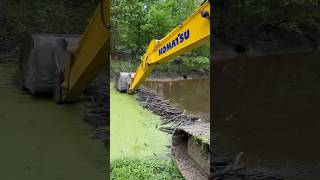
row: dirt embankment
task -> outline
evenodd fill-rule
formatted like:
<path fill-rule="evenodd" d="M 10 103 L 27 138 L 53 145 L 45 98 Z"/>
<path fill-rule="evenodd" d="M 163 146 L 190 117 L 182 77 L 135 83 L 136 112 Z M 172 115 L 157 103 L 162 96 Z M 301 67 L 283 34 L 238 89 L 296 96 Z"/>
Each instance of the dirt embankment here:
<path fill-rule="evenodd" d="M 211 60 L 216 61 L 227 59 L 234 59 L 240 56 L 255 57 L 259 57 L 275 55 L 280 55 L 304 53 L 320 52 L 320 32 L 316 31 L 308 34 L 291 32 L 286 32 L 279 30 L 274 29 L 272 30 L 262 30 L 254 35 L 250 36 L 249 33 L 245 36 L 238 35 L 237 33 L 231 34 L 216 34 L 214 39 L 212 42 L 212 53 Z"/>
<path fill-rule="evenodd" d="M 192 71 L 187 73 L 169 72 L 163 73 L 165 72 L 157 72 L 157 71 L 152 73 L 147 79 L 147 81 L 177 81 L 191 79 L 198 79 L 209 78 L 210 76 L 211 75 L 207 72 L 205 72 L 194 70 Z"/>

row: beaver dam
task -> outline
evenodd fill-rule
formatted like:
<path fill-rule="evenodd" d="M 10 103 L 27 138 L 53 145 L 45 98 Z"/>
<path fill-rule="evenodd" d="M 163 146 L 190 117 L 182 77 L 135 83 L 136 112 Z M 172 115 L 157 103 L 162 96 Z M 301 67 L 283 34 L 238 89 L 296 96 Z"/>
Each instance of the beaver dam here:
<path fill-rule="evenodd" d="M 210 117 L 210 111 L 204 111 L 209 109 L 209 107 L 201 108 L 210 104 L 209 99 L 209 94 L 210 90 L 209 83 L 209 79 L 192 79 L 194 80 L 165 81 L 153 81 L 145 82 L 143 86 L 149 88 L 140 88 L 137 92 L 137 98 L 142 106 L 160 116 L 163 120 L 159 129 L 163 131 L 171 134 L 174 130 L 180 126 L 196 124 L 202 124 L 208 128 L 194 129 L 198 132 L 203 131 L 208 131 L 210 128 L 210 124 L 206 123 L 208 119 L 204 117 Z M 248 167 L 243 166 L 240 162 L 242 153 L 235 156 L 217 157 L 212 157 L 215 158 L 211 162 L 211 178 L 216 180 L 225 179 L 254 179 L 252 180 L 260 179 L 281 180 L 281 178 L 261 170 L 258 171 Z M 190 106 L 185 102 L 194 103 L 194 106 Z M 189 110 L 187 114 L 182 108 L 184 107 Z M 191 107 L 197 107 L 198 111 L 191 109 Z M 211 152 L 213 152 L 214 146 L 211 146 Z M 196 91 L 197 96 L 191 95 Z M 201 116 L 192 115 L 191 113 L 200 115 Z M 178 98 L 173 95 L 177 93 Z M 200 108 L 196 106 L 200 104 Z M 203 94 L 198 93 L 203 91 Z M 208 132 L 204 134 L 211 134 Z"/>
<path fill-rule="evenodd" d="M 168 100 L 171 104 L 176 106 L 187 114 L 191 114 L 195 116 L 200 118 L 203 122 L 210 122 L 210 78 L 203 78 L 201 79 L 194 79 L 171 81 L 147 81 L 143 83 L 143 86 L 154 91 L 158 95 Z"/>

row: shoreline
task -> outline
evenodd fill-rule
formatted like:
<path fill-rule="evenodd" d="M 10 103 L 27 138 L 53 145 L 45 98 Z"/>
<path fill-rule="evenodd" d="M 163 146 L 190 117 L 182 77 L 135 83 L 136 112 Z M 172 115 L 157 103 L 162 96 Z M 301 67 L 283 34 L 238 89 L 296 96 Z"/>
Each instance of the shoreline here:
<path fill-rule="evenodd" d="M 191 72 L 182 74 L 174 72 L 169 73 L 159 72 L 155 71 L 157 72 L 152 73 L 146 80 L 146 81 L 153 82 L 160 82 L 177 81 L 188 80 L 203 79 L 210 78 L 210 73 L 208 72 L 193 71 Z"/>

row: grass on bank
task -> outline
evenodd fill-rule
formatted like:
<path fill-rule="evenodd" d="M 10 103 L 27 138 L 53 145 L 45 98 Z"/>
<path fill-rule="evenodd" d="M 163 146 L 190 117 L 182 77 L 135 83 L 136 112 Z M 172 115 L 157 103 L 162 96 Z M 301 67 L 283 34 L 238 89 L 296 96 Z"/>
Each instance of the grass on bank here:
<path fill-rule="evenodd" d="M 111 179 L 114 180 L 171 180 L 175 179 L 179 180 L 183 179 L 175 163 L 168 155 L 171 152 L 167 146 L 170 142 L 170 135 L 156 129 L 156 125 L 160 122 L 160 118 L 149 111 L 140 106 L 135 97 L 120 93 L 114 89 L 114 83 L 111 83 L 110 88 L 110 126 L 111 132 L 110 137 Z"/>
<path fill-rule="evenodd" d="M 184 180 L 183 176 L 182 176 L 173 160 L 163 160 L 151 159 L 147 160 L 131 159 L 123 159 L 119 160 L 115 160 L 111 162 L 111 180 L 152 180 Z"/>

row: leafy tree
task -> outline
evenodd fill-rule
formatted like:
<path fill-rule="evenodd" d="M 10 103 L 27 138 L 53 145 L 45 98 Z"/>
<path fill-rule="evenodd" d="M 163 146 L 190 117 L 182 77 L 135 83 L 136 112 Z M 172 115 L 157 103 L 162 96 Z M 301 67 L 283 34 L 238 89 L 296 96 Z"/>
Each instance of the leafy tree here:
<path fill-rule="evenodd" d="M 150 39 L 159 39 L 163 37 L 171 30 L 180 23 L 194 11 L 197 6 L 199 6 L 202 1 L 196 0 L 153 0 L 155 1 L 147 0 L 113 0 L 111 6 L 111 16 L 113 25 L 116 27 L 120 34 L 118 40 L 119 45 L 121 48 L 128 49 L 132 50 L 136 52 L 140 55 L 144 52 L 149 43 Z"/>
<path fill-rule="evenodd" d="M 15 0 L 0 0 L 0 50 L 11 50 L 20 45 L 24 38 L 23 38 L 26 33 L 32 33 L 75 34 L 81 34 L 84 30 L 91 16 L 99 1 L 100 0 L 93 0 L 89 1 L 81 0 L 35 0 L 31 1 Z"/>
<path fill-rule="evenodd" d="M 217 18 L 217 28 L 220 34 L 227 34 L 231 35 L 234 34 L 238 36 L 250 36 L 250 34 L 261 33 L 261 30 L 279 29 L 285 32 L 290 32 L 303 33 L 311 29 L 320 29 L 320 0 L 241 0 L 237 1 L 233 0 L 217 0 L 215 5 L 216 11 L 219 15 Z"/>

